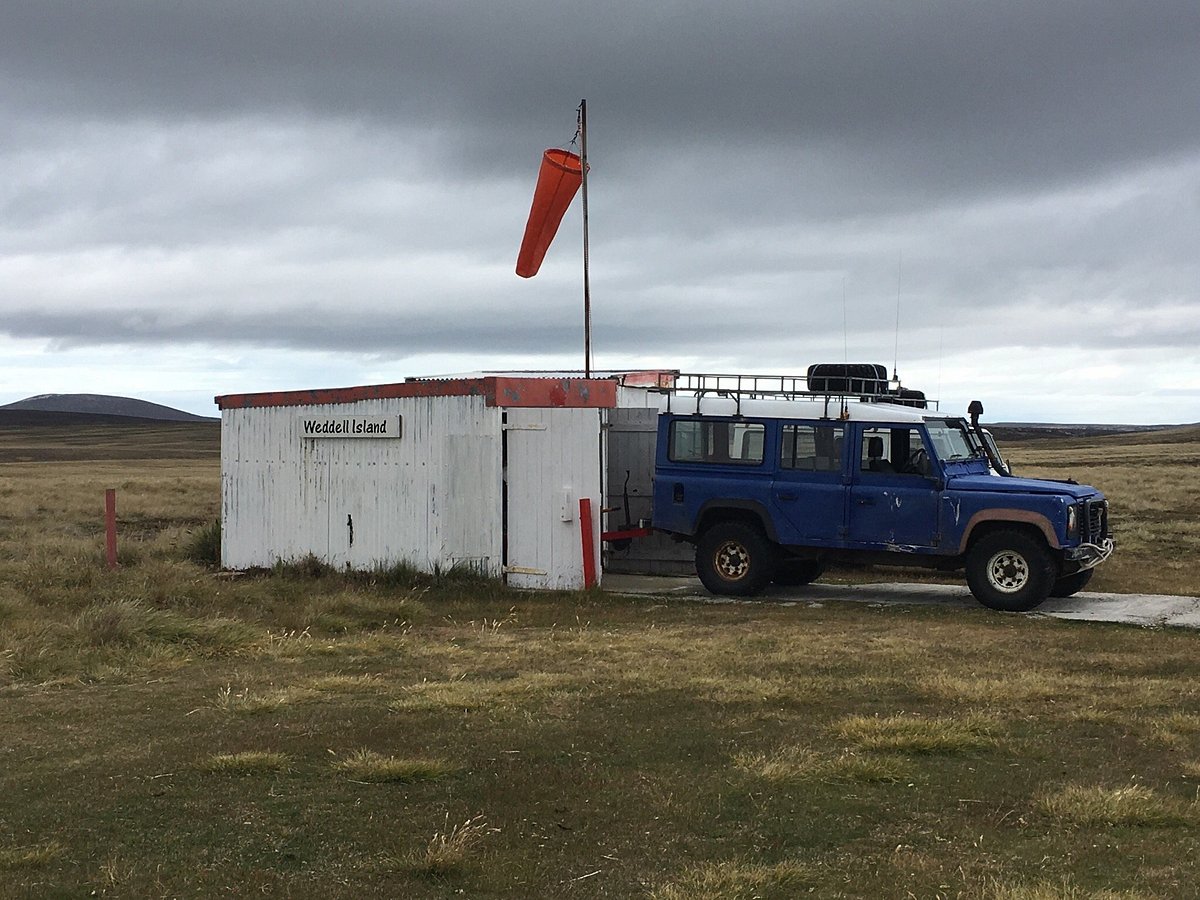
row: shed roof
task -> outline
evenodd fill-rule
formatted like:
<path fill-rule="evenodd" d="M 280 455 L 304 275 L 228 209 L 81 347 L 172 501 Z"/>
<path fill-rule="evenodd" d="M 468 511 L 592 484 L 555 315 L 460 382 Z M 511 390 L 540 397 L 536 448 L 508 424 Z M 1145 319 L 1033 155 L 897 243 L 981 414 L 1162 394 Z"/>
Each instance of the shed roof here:
<path fill-rule="evenodd" d="M 616 406 L 616 382 L 608 379 L 482 376 L 437 380 L 411 380 L 397 383 L 349 387 L 221 395 L 213 398 L 220 409 L 302 406 L 351 403 L 364 400 L 419 397 L 460 396 L 484 396 L 487 406 L 498 407 L 550 408 L 568 407 L 581 408 L 611 408 Z"/>

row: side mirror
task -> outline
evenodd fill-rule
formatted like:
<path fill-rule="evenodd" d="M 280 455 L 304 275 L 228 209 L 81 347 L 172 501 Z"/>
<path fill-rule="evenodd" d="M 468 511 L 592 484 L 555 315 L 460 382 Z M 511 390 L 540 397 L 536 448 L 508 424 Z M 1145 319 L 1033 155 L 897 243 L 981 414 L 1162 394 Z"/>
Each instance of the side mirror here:
<path fill-rule="evenodd" d="M 941 492 L 945 487 L 945 481 L 940 477 L 933 477 L 931 480 L 933 489 L 937 492 Z"/>

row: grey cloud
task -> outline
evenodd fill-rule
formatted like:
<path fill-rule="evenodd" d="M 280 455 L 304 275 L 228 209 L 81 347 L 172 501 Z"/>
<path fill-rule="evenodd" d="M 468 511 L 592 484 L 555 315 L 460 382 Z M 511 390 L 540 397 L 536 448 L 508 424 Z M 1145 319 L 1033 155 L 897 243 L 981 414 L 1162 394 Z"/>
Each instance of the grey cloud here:
<path fill-rule="evenodd" d="M 11 0 L 0 11 L 0 226 L 0 332 L 57 346 L 228 343 L 379 354 L 572 352 L 579 339 L 579 218 L 572 210 L 539 278 L 526 283 L 511 273 L 541 148 L 570 139 L 579 98 L 589 98 L 596 345 L 626 354 L 705 357 L 787 369 L 842 348 L 843 288 L 850 346 L 880 361 L 891 356 L 898 277 L 908 351 L 931 359 L 946 342 L 962 352 L 991 347 L 1167 350 L 1194 347 L 1200 332 L 1200 265 L 1193 250 L 1200 223 L 1199 7 L 1194 3 L 890 3 L 598 4 L 577 9 L 547 2 L 346 3 Z"/>
<path fill-rule="evenodd" d="M 1200 70 L 1195 47 L 1200 34 L 1200 10 L 1192 3 L 1015 3 L 803 4 L 768 2 L 722 5 L 616 3 L 572 8 L 553 3 L 443 3 L 121 2 L 82 5 L 61 0 L 20 0 L 6 6 L 0 49 L 14 97 L 39 106 L 111 116 L 207 116 L 264 109 L 319 116 L 357 116 L 451 128 L 470 138 L 458 145 L 480 160 L 499 156 L 515 167 L 530 132 L 562 133 L 563 102 L 587 94 L 610 116 L 613 159 L 629 159 L 635 143 L 660 147 L 719 140 L 747 147 L 761 141 L 853 151 L 866 161 L 895 157 L 916 171 L 935 165 L 944 179 L 1006 181 L 1019 173 L 1030 179 L 1086 159 L 1095 171 L 1134 155 L 1170 153 L 1194 145 L 1198 132 L 1192 90 Z"/>

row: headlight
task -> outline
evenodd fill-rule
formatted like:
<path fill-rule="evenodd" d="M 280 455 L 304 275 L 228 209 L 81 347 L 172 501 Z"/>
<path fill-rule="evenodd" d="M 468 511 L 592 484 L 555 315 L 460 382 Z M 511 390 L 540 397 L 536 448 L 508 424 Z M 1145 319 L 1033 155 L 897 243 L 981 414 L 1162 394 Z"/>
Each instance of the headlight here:
<path fill-rule="evenodd" d="M 1067 511 L 1067 533 L 1068 537 L 1074 537 L 1078 536 L 1078 527 L 1079 523 L 1078 514 L 1078 507 L 1075 505 L 1070 505 Z"/>

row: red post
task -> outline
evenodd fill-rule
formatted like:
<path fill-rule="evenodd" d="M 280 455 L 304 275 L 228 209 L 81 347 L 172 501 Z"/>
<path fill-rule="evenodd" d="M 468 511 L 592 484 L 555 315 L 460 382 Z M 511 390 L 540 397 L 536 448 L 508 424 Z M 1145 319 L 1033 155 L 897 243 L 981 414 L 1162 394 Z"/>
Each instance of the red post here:
<path fill-rule="evenodd" d="M 115 569 L 117 565 L 116 520 L 116 490 L 111 488 L 106 490 L 105 495 L 106 552 L 107 565 L 109 569 Z"/>
<path fill-rule="evenodd" d="M 590 498 L 580 498 L 579 503 L 579 517 L 582 547 L 583 571 L 585 589 L 590 589 L 596 585 L 596 565 L 593 530 L 591 503 Z"/>

